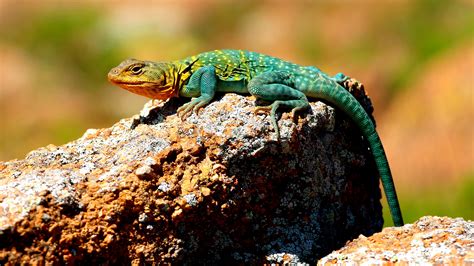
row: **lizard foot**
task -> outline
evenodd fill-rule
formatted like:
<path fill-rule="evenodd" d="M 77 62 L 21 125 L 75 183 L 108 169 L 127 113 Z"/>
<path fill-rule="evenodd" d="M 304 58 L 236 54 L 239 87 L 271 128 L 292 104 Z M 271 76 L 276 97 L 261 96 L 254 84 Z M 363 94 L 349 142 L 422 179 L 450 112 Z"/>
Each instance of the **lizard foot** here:
<path fill-rule="evenodd" d="M 177 109 L 177 115 L 182 119 L 180 120 L 185 120 L 186 118 L 190 116 L 193 107 L 194 106 L 189 104 L 191 103 L 186 103 Z"/>
<path fill-rule="evenodd" d="M 294 107 L 291 109 L 291 113 L 292 121 L 297 125 L 299 115 L 298 113 L 303 110 L 310 108 L 309 104 L 308 104 L 307 100 L 300 100 L 282 101 L 278 100 L 267 106 L 257 106 L 254 111 L 256 113 L 263 111 L 270 111 L 270 116 L 271 122 L 277 135 L 277 140 L 280 141 L 280 131 L 278 126 L 276 113 L 277 109 L 281 106 Z"/>
<path fill-rule="evenodd" d="M 280 132 L 277 121 L 276 116 L 276 111 L 279 107 L 282 102 L 283 101 L 276 101 L 271 104 L 272 105 L 264 106 L 257 106 L 254 111 L 256 113 L 258 113 L 262 111 L 270 111 L 270 116 L 272 125 L 274 128 L 275 132 L 277 136 L 277 140 L 280 141 Z"/>
<path fill-rule="evenodd" d="M 198 115 L 200 110 L 206 105 L 208 104 L 210 100 L 204 99 L 200 97 L 198 97 L 185 104 L 177 109 L 177 113 L 179 117 L 183 120 L 189 117 L 193 112 Z"/>

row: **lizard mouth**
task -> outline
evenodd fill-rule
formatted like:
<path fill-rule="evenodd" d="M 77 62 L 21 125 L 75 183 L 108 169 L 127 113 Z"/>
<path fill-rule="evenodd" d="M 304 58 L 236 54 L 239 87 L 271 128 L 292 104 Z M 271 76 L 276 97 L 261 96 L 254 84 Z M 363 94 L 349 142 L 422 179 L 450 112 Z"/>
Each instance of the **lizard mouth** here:
<path fill-rule="evenodd" d="M 172 87 L 173 86 L 164 86 L 160 87 L 155 85 L 155 86 L 151 85 L 154 83 L 145 83 L 148 84 L 144 86 L 143 83 L 137 84 L 131 84 L 127 83 L 125 84 L 121 84 L 121 87 L 133 93 L 154 99 L 158 99 L 165 100 L 170 98 L 174 96 L 175 92 Z"/>
<path fill-rule="evenodd" d="M 143 81 L 126 81 L 116 80 L 110 79 L 110 83 L 111 81 L 112 83 L 120 86 L 141 87 L 153 87 L 157 85 L 157 84 L 153 82 Z"/>
<path fill-rule="evenodd" d="M 176 89 L 171 85 L 164 85 L 160 82 L 156 82 L 143 80 L 124 80 L 116 77 L 112 71 L 109 74 L 108 79 L 111 83 L 131 92 L 140 95 L 150 98 L 154 99 L 158 99 L 165 100 L 176 96 Z"/>

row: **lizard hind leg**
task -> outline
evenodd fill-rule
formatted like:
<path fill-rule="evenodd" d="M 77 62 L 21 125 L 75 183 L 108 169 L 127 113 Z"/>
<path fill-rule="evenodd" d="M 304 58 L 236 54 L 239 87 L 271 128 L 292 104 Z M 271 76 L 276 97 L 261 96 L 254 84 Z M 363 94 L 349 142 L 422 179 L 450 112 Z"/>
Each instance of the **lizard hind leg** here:
<path fill-rule="evenodd" d="M 248 87 L 249 93 L 260 99 L 267 101 L 274 101 L 270 106 L 256 107 L 256 111 L 270 110 L 270 114 L 271 122 L 277 135 L 277 139 L 280 140 L 280 132 L 277 121 L 276 114 L 277 108 L 284 107 L 292 109 L 293 120 L 295 117 L 295 113 L 309 107 L 309 103 L 305 94 L 295 88 L 295 86 L 290 74 L 286 72 L 276 71 L 272 71 L 270 72 L 265 72 L 254 78 L 250 81 Z"/>

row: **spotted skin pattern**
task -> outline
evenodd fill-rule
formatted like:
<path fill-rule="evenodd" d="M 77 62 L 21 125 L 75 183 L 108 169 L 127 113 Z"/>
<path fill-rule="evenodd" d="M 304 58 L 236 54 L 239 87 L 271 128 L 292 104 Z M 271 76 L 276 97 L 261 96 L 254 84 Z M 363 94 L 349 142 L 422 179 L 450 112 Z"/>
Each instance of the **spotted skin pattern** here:
<path fill-rule="evenodd" d="M 307 97 L 324 100 L 345 112 L 357 125 L 368 142 L 379 172 L 394 224 L 400 226 L 404 225 L 389 165 L 380 139 L 371 118 L 353 95 L 346 90 L 348 82 L 352 84 L 353 80 L 341 73 L 330 76 L 313 66 L 302 66 L 273 57 L 253 52 L 238 50 L 215 50 L 186 58 L 182 60 L 166 62 L 157 62 L 128 59 L 110 71 L 108 77 L 111 82 L 134 93 L 154 99 L 168 99 L 172 97 L 188 97 L 192 100 L 177 109 L 178 115 L 185 118 L 192 112 L 196 113 L 213 99 L 216 92 L 250 93 L 255 97 L 272 103 L 268 106 L 257 107 L 255 111 L 270 110 L 270 119 L 279 140 L 280 136 L 275 112 L 281 107 L 290 108 L 294 118 L 296 112 L 308 108 L 309 104 Z"/>

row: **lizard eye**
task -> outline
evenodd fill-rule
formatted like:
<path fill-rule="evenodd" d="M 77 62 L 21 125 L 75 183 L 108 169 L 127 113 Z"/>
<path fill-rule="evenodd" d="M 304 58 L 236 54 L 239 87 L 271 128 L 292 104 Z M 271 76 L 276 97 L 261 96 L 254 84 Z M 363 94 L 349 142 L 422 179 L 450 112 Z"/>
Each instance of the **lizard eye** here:
<path fill-rule="evenodd" d="M 133 67 L 129 70 L 131 70 L 133 74 L 140 74 L 142 71 L 142 66 L 138 65 Z"/>

